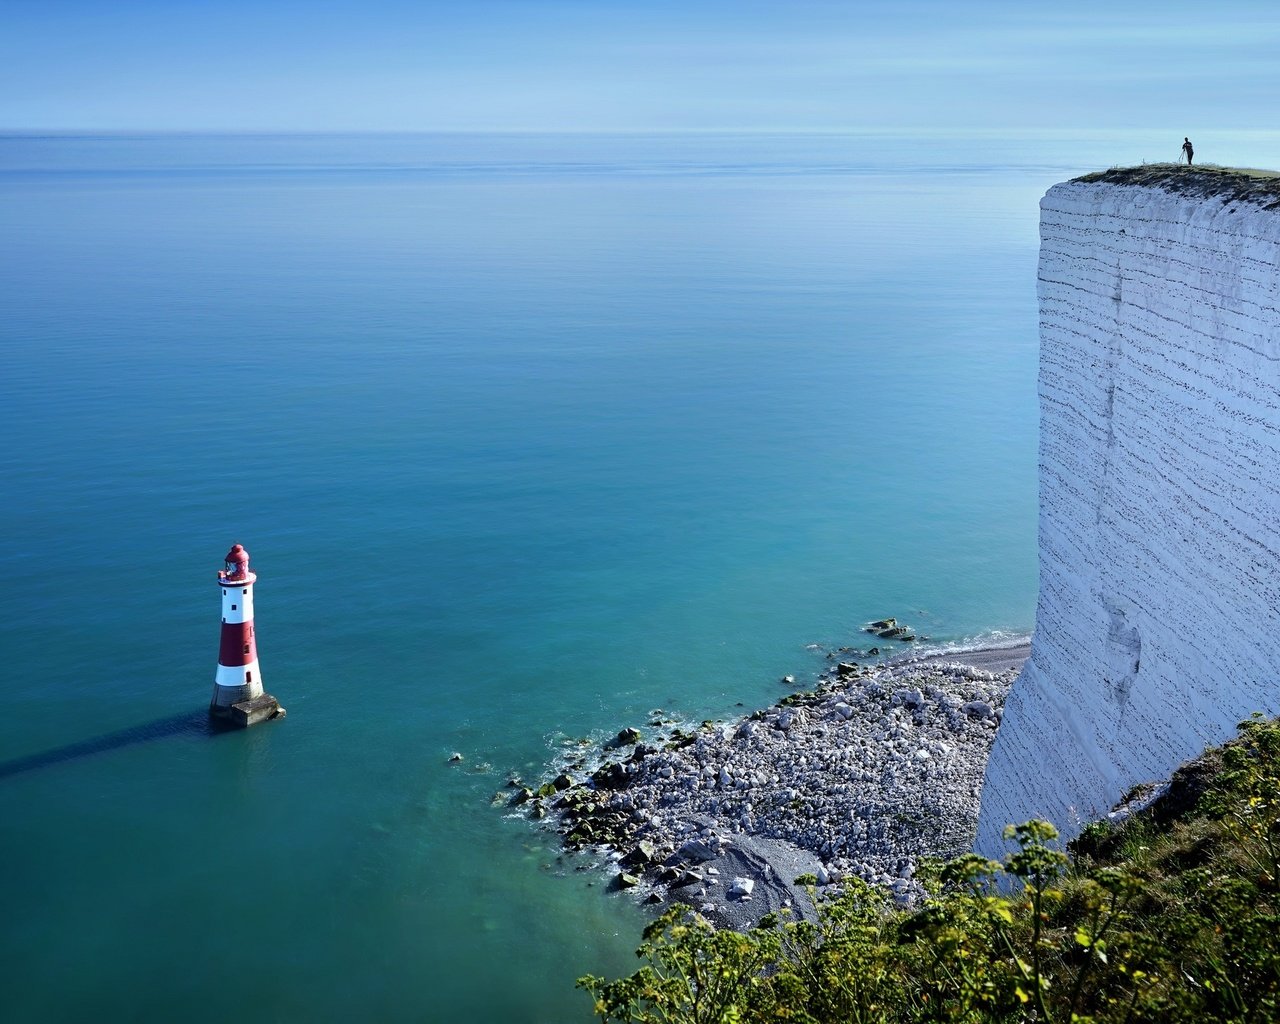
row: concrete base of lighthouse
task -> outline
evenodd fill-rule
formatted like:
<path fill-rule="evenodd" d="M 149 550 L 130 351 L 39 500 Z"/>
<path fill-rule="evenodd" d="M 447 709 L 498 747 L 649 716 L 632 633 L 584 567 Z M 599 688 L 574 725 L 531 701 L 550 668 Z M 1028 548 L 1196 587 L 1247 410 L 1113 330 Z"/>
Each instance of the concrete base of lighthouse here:
<path fill-rule="evenodd" d="M 285 717 L 286 711 L 272 695 L 264 693 L 258 697 L 232 705 L 230 709 L 229 721 L 235 726 L 243 728 L 271 719 Z"/>
<path fill-rule="evenodd" d="M 211 717 L 232 727 L 245 728 L 263 721 L 285 717 L 286 712 L 275 697 L 269 694 L 260 692 L 252 696 L 245 694 L 228 694 L 226 687 L 215 685 L 214 696 L 210 704 L 209 711 Z"/>

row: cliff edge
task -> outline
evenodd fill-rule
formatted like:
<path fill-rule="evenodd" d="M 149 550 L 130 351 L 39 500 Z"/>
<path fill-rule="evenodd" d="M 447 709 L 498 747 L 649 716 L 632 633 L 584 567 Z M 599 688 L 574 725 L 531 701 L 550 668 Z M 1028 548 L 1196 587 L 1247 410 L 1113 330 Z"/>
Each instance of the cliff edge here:
<path fill-rule="evenodd" d="M 1263 173 L 1159 165 L 1102 172 L 1052 187 L 1041 202 L 1040 305 L 1040 590 L 1031 659 L 1010 692 L 983 786 L 977 846 L 984 854 L 1002 853 L 1005 824 L 1044 816 L 1069 835 L 1113 805 L 1136 782 L 1162 778 L 1206 746 L 1223 742 L 1250 712 L 1280 710 L 1280 178 Z"/>

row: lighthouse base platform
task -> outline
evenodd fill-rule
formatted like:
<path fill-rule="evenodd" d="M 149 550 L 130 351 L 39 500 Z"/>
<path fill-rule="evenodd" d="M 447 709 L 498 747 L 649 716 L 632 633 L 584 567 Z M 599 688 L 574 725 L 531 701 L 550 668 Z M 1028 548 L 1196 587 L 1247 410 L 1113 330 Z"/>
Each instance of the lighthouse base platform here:
<path fill-rule="evenodd" d="M 274 696 L 264 693 L 260 695 L 234 704 L 221 706 L 211 704 L 210 715 L 232 727 L 245 728 L 267 720 L 286 717 L 285 710 Z"/>

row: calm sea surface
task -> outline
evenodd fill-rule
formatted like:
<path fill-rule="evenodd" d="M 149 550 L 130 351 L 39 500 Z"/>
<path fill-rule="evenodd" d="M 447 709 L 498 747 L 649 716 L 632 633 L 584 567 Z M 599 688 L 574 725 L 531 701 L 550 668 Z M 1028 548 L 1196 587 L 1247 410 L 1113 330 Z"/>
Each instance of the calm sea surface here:
<path fill-rule="evenodd" d="M 782 674 L 811 677 L 823 663 L 806 645 L 857 643 L 862 621 L 893 614 L 945 645 L 1017 637 L 1034 625 L 1036 505 L 1036 202 L 1048 184 L 1092 167 L 1146 156 L 1046 139 L 766 136 L 48 136 L 0 136 L 0 437 L 5 713 L 0 718 L 0 980 L 7 1021 L 570 1021 L 590 1018 L 576 975 L 630 970 L 643 915 L 524 823 L 489 806 L 511 771 L 535 776 L 566 738 L 607 735 L 658 707 L 698 720 L 776 699 Z M 203 724 L 218 648 L 217 567 L 233 540 L 248 546 L 258 572 L 257 631 L 264 681 L 289 709 L 288 721 L 213 737 Z"/>

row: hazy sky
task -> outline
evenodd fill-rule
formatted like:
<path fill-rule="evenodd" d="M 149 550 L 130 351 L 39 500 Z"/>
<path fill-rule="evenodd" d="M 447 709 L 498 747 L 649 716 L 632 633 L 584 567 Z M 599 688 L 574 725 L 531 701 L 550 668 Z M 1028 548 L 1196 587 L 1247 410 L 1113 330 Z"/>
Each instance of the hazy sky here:
<path fill-rule="evenodd" d="M 1122 129 L 1270 129 L 1280 94 L 1280 5 L 1273 0 L 1183 0 L 870 2 L 858 0 L 501 0 L 0 0 L 0 128 L 356 130 L 841 130 L 890 127 Z"/>

